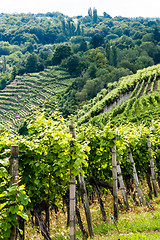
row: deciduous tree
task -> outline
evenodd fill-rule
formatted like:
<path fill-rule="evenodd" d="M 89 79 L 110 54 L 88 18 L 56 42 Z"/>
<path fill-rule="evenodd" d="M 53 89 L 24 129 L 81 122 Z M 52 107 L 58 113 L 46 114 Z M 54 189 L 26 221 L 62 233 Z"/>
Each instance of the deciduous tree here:
<path fill-rule="evenodd" d="M 67 57 L 71 56 L 72 52 L 71 54 L 71 50 L 70 46 L 62 44 L 60 45 L 58 45 L 55 50 L 53 56 L 52 61 L 54 66 L 55 65 L 59 65 L 63 59 L 67 58 Z"/>

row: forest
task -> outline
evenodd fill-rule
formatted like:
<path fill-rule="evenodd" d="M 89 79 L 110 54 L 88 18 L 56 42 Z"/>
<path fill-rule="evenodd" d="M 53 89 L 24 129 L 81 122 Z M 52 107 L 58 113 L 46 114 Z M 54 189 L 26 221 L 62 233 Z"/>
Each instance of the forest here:
<path fill-rule="evenodd" d="M 160 163 L 160 122 L 160 18 L 127 18 L 120 16 L 112 17 L 105 11 L 101 17 L 95 8 L 89 8 L 86 16 L 77 16 L 69 17 L 59 12 L 49 12 L 45 14 L 16 14 L 0 14 L 0 235 L 3 240 L 28 239 L 65 239 L 76 240 L 70 231 L 76 226 L 76 233 L 77 239 L 122 239 L 143 239 L 160 239 L 159 233 L 160 225 L 159 221 Z"/>

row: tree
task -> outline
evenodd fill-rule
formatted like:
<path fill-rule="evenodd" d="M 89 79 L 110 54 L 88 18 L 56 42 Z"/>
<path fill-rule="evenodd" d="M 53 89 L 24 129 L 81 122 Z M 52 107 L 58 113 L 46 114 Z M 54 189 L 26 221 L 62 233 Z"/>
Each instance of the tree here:
<path fill-rule="evenodd" d="M 94 47 L 92 48 L 96 48 L 104 44 L 104 40 L 102 36 L 99 34 L 95 34 L 91 39 L 90 44 Z"/>
<path fill-rule="evenodd" d="M 80 60 L 78 56 L 77 55 L 73 55 L 69 57 L 67 61 L 67 67 L 69 72 L 71 76 L 78 76 L 80 73 L 80 68 L 79 64 Z"/>
<path fill-rule="evenodd" d="M 29 55 L 27 58 L 26 67 L 26 72 L 31 73 L 38 71 L 37 70 L 38 59 L 36 54 L 34 53 L 30 54 Z"/>
<path fill-rule="evenodd" d="M 106 54 L 107 59 L 109 64 L 110 64 L 111 56 L 111 47 L 109 43 L 107 43 L 105 48 Z"/>
<path fill-rule="evenodd" d="M 153 34 L 154 34 L 154 39 L 157 43 L 158 42 L 160 41 L 160 33 L 158 28 L 156 27 Z"/>
<path fill-rule="evenodd" d="M 80 43 L 79 51 L 80 51 L 84 52 L 87 51 L 87 43 L 83 38 Z"/>
<path fill-rule="evenodd" d="M 75 34 L 76 27 L 75 26 L 72 22 L 71 25 L 71 36 L 74 36 Z"/>
<path fill-rule="evenodd" d="M 108 18 L 111 19 L 112 17 L 108 14 L 105 12 L 103 12 L 103 14 L 104 18 Z"/>
<path fill-rule="evenodd" d="M 43 71 L 44 69 L 44 64 L 42 62 L 38 62 L 37 65 L 37 72 Z"/>
<path fill-rule="evenodd" d="M 13 68 L 11 72 L 11 80 L 14 80 L 16 76 L 17 72 L 17 70 L 16 66 L 13 66 Z"/>
<path fill-rule="evenodd" d="M 9 77 L 7 72 L 3 73 L 0 75 L 0 90 L 4 89 L 6 87 Z"/>
<path fill-rule="evenodd" d="M 133 74 L 129 69 L 119 68 L 114 68 L 109 75 L 110 79 L 110 82 L 114 82 L 119 80 L 121 77 Z"/>
<path fill-rule="evenodd" d="M 93 11 L 93 23 L 97 23 L 98 16 L 97 15 L 97 9 L 94 8 Z"/>
<path fill-rule="evenodd" d="M 96 78 L 94 79 L 89 79 L 85 82 L 87 83 L 85 84 L 83 89 L 82 92 L 86 90 L 87 92 L 88 99 L 90 99 L 96 96 L 96 95 L 103 87 L 103 83 L 99 80 L 101 79 Z"/>
<path fill-rule="evenodd" d="M 91 62 L 92 63 L 96 63 L 95 64 L 97 68 L 101 67 L 105 67 L 107 62 L 107 60 L 103 52 L 101 52 L 101 50 L 97 48 L 95 49 L 91 49 L 85 52 L 83 56 L 83 58 L 88 64 L 89 66 Z"/>
<path fill-rule="evenodd" d="M 6 65 L 7 65 L 6 61 L 6 57 L 4 55 L 3 58 L 3 73 L 5 73 L 7 68 Z"/>
<path fill-rule="evenodd" d="M 76 35 L 79 36 L 81 35 L 80 23 L 79 20 L 77 24 Z"/>
<path fill-rule="evenodd" d="M 142 42 L 142 44 L 140 46 L 141 49 L 145 51 L 146 51 L 149 56 L 150 57 L 154 59 L 154 58 L 157 53 L 157 49 L 154 43 L 152 42 Z"/>
<path fill-rule="evenodd" d="M 69 17 L 67 20 L 68 29 L 69 33 L 68 32 L 70 38 L 72 36 L 71 25 L 71 19 Z"/>
<path fill-rule="evenodd" d="M 152 33 L 148 33 L 144 35 L 142 39 L 142 42 L 152 42 L 154 39 L 154 34 Z"/>
<path fill-rule="evenodd" d="M 6 83 L 7 83 L 5 79 L 3 78 L 0 83 L 0 90 L 4 89 L 6 87 Z"/>
<path fill-rule="evenodd" d="M 154 62 L 152 58 L 148 56 L 142 56 L 138 57 L 138 58 L 136 62 L 137 69 L 141 69 L 146 68 L 150 66 L 154 65 Z"/>
<path fill-rule="evenodd" d="M 82 26 L 81 29 L 81 35 L 84 36 L 84 26 Z"/>
<path fill-rule="evenodd" d="M 88 10 L 88 16 L 92 18 L 92 11 L 91 6 Z"/>
<path fill-rule="evenodd" d="M 80 92 L 77 92 L 75 96 L 77 101 L 82 102 L 82 101 L 86 101 L 88 97 L 87 90 L 88 89 L 84 89 Z"/>
<path fill-rule="evenodd" d="M 111 66 L 112 64 L 115 68 L 117 65 L 117 51 L 115 46 L 112 46 L 111 49 Z"/>
<path fill-rule="evenodd" d="M 133 73 L 136 73 L 136 68 L 135 64 L 131 63 L 127 60 L 123 60 L 118 64 L 119 65 L 117 66 L 122 68 L 131 70 Z"/>
<path fill-rule="evenodd" d="M 58 45 L 55 50 L 53 56 L 52 61 L 54 66 L 55 65 L 59 65 L 63 59 L 67 58 L 72 55 L 70 46 L 62 44 L 60 45 Z"/>
<path fill-rule="evenodd" d="M 61 22 L 62 26 L 62 31 L 65 36 L 66 36 L 66 26 L 64 18 Z"/>
<path fill-rule="evenodd" d="M 93 63 L 92 62 L 88 69 L 89 75 L 91 78 L 91 79 L 96 78 L 97 67 L 95 67 L 97 66 Z"/>

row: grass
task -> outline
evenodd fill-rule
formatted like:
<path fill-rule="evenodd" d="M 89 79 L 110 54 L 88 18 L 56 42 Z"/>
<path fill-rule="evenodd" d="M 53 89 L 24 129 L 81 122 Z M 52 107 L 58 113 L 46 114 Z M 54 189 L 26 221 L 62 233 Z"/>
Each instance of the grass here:
<path fill-rule="evenodd" d="M 105 240 L 115 240 L 119 239 L 122 240 L 120 239 L 126 240 L 130 240 L 134 239 L 135 240 L 151 240 L 160 239 L 160 233 L 156 233 L 157 232 L 153 233 L 140 233 L 132 234 L 134 233 L 125 234 L 127 235 L 122 234 L 115 236 L 110 236 L 106 238 L 107 237 L 103 238 L 104 237 L 95 239 L 96 240 L 100 240 L 98 239 Z"/>
<path fill-rule="evenodd" d="M 155 239 L 160 239 L 160 197 L 151 201 L 153 206 L 153 210 L 150 209 L 145 205 L 141 207 L 134 206 L 130 198 L 130 209 L 126 210 L 124 206 L 119 209 L 119 219 L 116 223 L 116 227 L 110 216 L 113 215 L 112 197 L 109 193 L 106 197 L 104 197 L 105 208 L 108 218 L 106 223 L 103 222 L 101 214 L 99 205 L 97 199 L 91 206 L 91 212 L 94 231 L 95 236 L 94 240 L 113 240 L 122 239 L 126 240 L 131 239 L 137 240 L 144 239 L 150 240 Z M 66 227 L 66 221 L 67 217 L 64 213 L 60 211 L 57 216 L 54 213 L 51 217 L 50 236 L 51 234 L 52 239 L 57 240 L 62 240 L 69 239 L 69 228 Z M 39 232 L 38 234 L 36 228 L 31 228 L 31 224 L 29 222 L 26 227 L 26 239 L 31 240 L 44 239 Z M 80 209 L 81 215 L 85 229 L 87 230 L 87 224 L 82 204 Z M 78 225 L 76 223 L 76 240 L 84 239 Z"/>

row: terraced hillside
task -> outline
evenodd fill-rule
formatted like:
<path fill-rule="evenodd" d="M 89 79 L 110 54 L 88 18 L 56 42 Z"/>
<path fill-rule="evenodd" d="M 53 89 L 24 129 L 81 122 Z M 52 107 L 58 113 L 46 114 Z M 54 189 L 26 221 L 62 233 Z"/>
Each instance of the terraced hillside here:
<path fill-rule="evenodd" d="M 18 126 L 22 118 L 29 114 L 33 108 L 42 104 L 47 100 L 59 94 L 63 91 L 70 85 L 72 84 L 73 79 L 71 79 L 69 74 L 65 70 L 55 67 L 50 67 L 43 71 L 38 73 L 33 73 L 22 76 L 17 76 L 14 81 L 3 90 L 0 91 L 0 124 L 4 126 Z"/>
<path fill-rule="evenodd" d="M 101 100 L 97 97 L 93 99 L 89 104 L 84 106 L 78 113 L 76 117 L 76 122 L 77 120 L 79 125 L 85 123 L 94 118 L 95 121 L 97 121 L 95 117 L 100 114 L 103 113 L 101 117 L 106 120 L 112 119 L 123 113 L 123 120 L 131 119 L 132 117 L 133 122 L 135 117 L 150 110 L 149 114 L 154 115 L 160 114 L 160 65 L 156 65 L 142 70 L 139 70 L 136 74 L 124 77 L 119 80 L 118 86 L 111 91 L 107 92 L 105 96 Z"/>
<path fill-rule="evenodd" d="M 120 79 L 117 85 L 113 90 L 104 89 L 86 105 L 82 107 L 74 118 L 74 121 L 80 125 L 91 120 L 92 122 L 97 121 L 97 116 L 101 115 L 103 122 L 110 120 L 119 121 L 137 121 L 138 118 L 141 122 L 144 117 L 156 117 L 160 115 L 160 65 L 156 65 L 139 71 L 136 74 L 124 77 Z M 68 86 L 70 86 L 74 80 L 70 76 L 66 70 L 55 67 L 49 67 L 44 71 L 37 73 L 33 73 L 22 76 L 17 76 L 14 81 L 3 90 L 0 91 L 0 124 L 4 126 L 14 126 L 18 127 L 20 124 L 22 119 L 32 111 L 35 107 L 40 106 L 47 100 L 54 98 L 56 101 L 56 96 L 66 90 Z"/>

